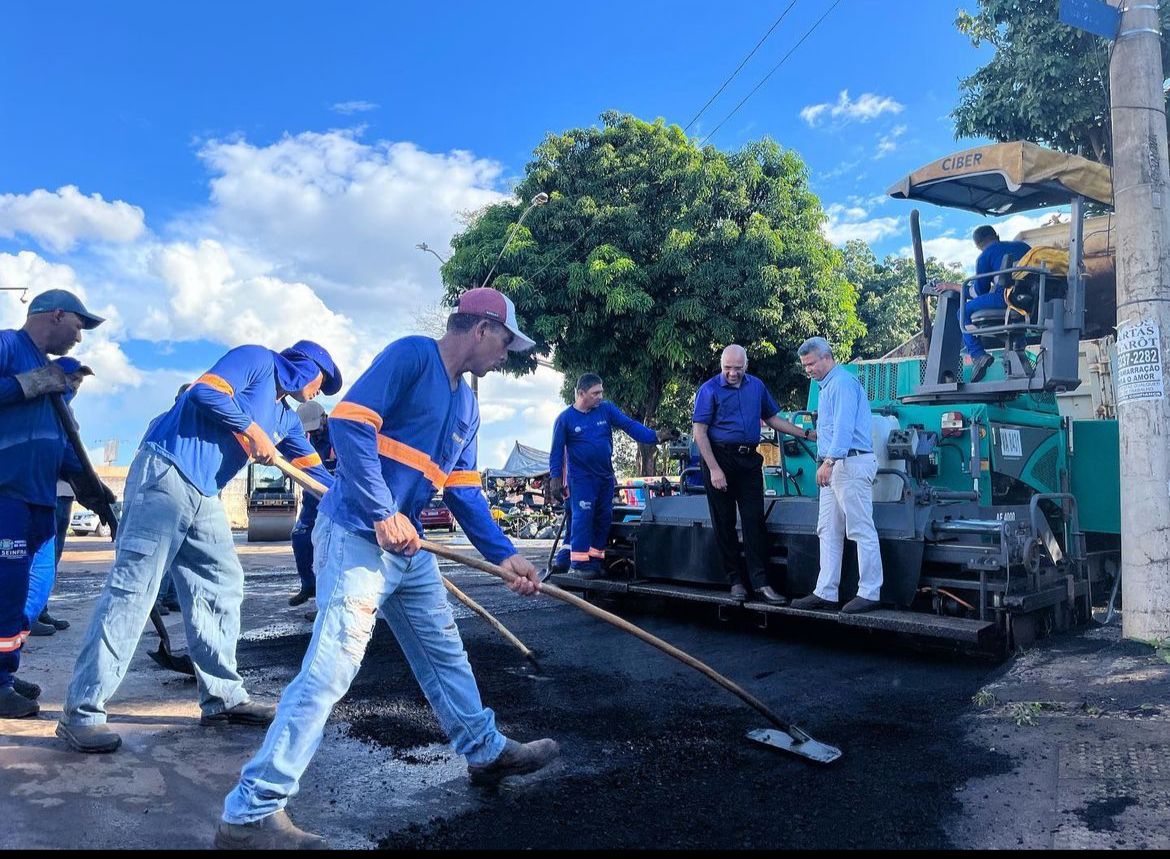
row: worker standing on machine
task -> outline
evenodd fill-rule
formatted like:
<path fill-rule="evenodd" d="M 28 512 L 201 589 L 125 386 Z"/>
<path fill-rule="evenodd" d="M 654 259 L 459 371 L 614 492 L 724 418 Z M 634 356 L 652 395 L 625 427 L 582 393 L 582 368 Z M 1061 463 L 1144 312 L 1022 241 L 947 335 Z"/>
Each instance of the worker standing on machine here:
<path fill-rule="evenodd" d="M 291 534 L 291 542 L 300 582 L 300 591 L 288 600 L 290 606 L 298 606 L 315 597 L 316 585 L 313 568 L 314 556 L 312 540 L 312 533 L 317 517 L 319 500 L 314 494 L 306 492 L 301 495 L 301 507 L 297 522 Z M 316 454 L 292 461 L 293 465 L 303 469 L 318 465 L 322 466 L 331 474 L 335 473 L 337 462 L 329 436 L 328 417 L 324 407 L 315 400 L 301 404 L 297 409 L 297 415 Z"/>
<path fill-rule="evenodd" d="M 603 381 L 596 373 L 586 373 L 579 378 L 575 391 L 575 402 L 559 415 L 554 425 L 550 455 L 550 473 L 554 500 L 560 500 L 564 493 L 566 466 L 568 472 L 572 522 L 570 537 L 570 572 L 581 579 L 596 579 L 602 575 L 601 564 L 612 520 L 613 496 L 616 484 L 613 468 L 613 429 L 617 427 L 639 443 L 654 444 L 672 437 L 672 430 L 652 430 L 631 418 L 605 399 Z"/>
<path fill-rule="evenodd" d="M 721 373 L 707 381 L 697 390 L 693 418 L 693 436 L 702 457 L 702 472 L 711 519 L 722 564 L 730 586 L 730 595 L 737 600 L 747 600 L 750 590 L 769 603 L 782 606 L 788 600 L 768 584 L 766 567 L 768 551 L 764 504 L 763 459 L 757 450 L 761 437 L 761 421 L 779 431 L 806 438 L 812 437 L 810 432 L 778 416 L 779 409 L 763 382 L 747 373 L 748 356 L 742 345 L 730 344 L 721 352 Z M 746 564 L 741 564 L 737 527 L 737 511 L 743 534 L 743 554 Z"/>
<path fill-rule="evenodd" d="M 819 392 L 817 417 L 819 510 L 817 528 L 820 552 L 820 569 L 814 592 L 793 602 L 794 609 L 835 609 L 838 601 L 845 536 L 856 542 L 859 573 L 858 594 L 841 608 L 847 614 L 863 613 L 879 607 L 883 573 L 880 545 L 873 517 L 873 488 L 878 468 L 871 435 L 871 408 L 865 389 L 857 378 L 837 366 L 829 343 L 822 337 L 812 337 L 797 349 L 803 369 L 818 384 Z"/>
<path fill-rule="evenodd" d="M 253 344 L 232 349 L 201 377 L 150 427 L 130 467 L 124 495 L 124 510 L 116 544 L 116 558 L 98 601 L 76 664 L 57 733 L 74 751 L 99 753 L 116 751 L 122 739 L 107 726 L 105 705 L 122 681 L 167 568 L 175 580 L 200 694 L 201 724 L 268 724 L 275 707 L 250 700 L 235 666 L 244 577 L 219 492 L 250 459 L 272 465 L 279 449 L 290 460 L 314 455 L 295 412 L 282 400 L 286 395 L 305 403 L 321 392 L 336 393 L 342 385 L 341 374 L 326 349 L 306 339 L 279 353 Z M 333 480 L 321 465 L 309 468 L 315 478 L 327 484 Z"/>

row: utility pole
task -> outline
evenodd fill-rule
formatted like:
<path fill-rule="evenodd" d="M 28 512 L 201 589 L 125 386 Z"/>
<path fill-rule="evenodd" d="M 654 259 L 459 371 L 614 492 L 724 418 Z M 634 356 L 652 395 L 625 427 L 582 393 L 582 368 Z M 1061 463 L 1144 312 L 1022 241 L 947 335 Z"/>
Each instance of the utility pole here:
<path fill-rule="evenodd" d="M 1170 638 L 1170 405 L 1165 394 L 1170 390 L 1170 210 L 1166 120 L 1160 47 L 1161 33 L 1157 0 L 1110 0 L 1124 10 L 1110 65 L 1114 203 L 1116 212 L 1116 287 L 1118 334 L 1117 394 L 1120 440 L 1122 585 L 1123 607 L 1123 637 L 1148 642 Z"/>

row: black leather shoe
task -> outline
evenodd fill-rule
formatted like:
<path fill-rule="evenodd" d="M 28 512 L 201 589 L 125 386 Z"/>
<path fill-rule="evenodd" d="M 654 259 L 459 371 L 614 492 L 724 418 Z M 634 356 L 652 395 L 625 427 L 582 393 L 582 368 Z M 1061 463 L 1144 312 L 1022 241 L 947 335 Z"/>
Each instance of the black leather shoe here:
<path fill-rule="evenodd" d="M 212 715 L 201 715 L 200 724 L 206 726 L 229 724 L 256 725 L 267 725 L 271 723 L 275 715 L 276 709 L 275 705 L 248 700 L 231 708 Z"/>
<path fill-rule="evenodd" d="M 973 361 L 972 370 L 970 381 L 974 383 L 981 381 L 995 360 L 993 356 L 988 353 L 984 353 Z"/>
<path fill-rule="evenodd" d="M 315 589 L 308 589 L 302 588 L 300 591 L 288 600 L 288 604 L 293 607 L 298 606 L 306 602 L 310 599 L 315 597 Z"/>
<path fill-rule="evenodd" d="M 42 692 L 41 687 L 37 684 L 25 681 L 17 677 L 13 677 L 13 688 L 17 694 L 29 700 L 35 700 L 39 698 Z"/>
<path fill-rule="evenodd" d="M 787 598 L 777 592 L 771 586 L 764 586 L 757 589 L 756 592 L 759 597 L 770 604 L 781 606 L 789 604 Z"/>
<path fill-rule="evenodd" d="M 54 635 L 57 631 L 57 627 L 51 624 L 41 622 L 37 620 L 31 623 L 29 634 L 32 636 L 47 636 Z"/>
<path fill-rule="evenodd" d="M 746 587 L 741 584 L 735 584 L 731 586 L 730 595 L 733 599 L 744 601 L 747 599 L 748 593 Z"/>
<path fill-rule="evenodd" d="M 880 607 L 880 601 L 876 600 L 871 600 L 860 597 L 855 597 L 843 606 L 842 613 L 851 614 L 858 614 L 874 610 Z"/>
<path fill-rule="evenodd" d="M 70 622 L 62 619 L 58 619 L 50 615 L 46 608 L 37 619 L 42 623 L 48 624 L 53 626 L 58 630 L 64 630 L 70 627 Z"/>
<path fill-rule="evenodd" d="M 154 606 L 160 616 L 165 616 L 170 614 L 170 609 L 164 604 L 160 601 L 157 601 Z"/>
<path fill-rule="evenodd" d="M 792 608 L 802 609 L 806 610 L 837 609 L 837 603 L 831 601 L 825 600 L 814 594 L 809 595 L 795 600 L 790 603 Z"/>

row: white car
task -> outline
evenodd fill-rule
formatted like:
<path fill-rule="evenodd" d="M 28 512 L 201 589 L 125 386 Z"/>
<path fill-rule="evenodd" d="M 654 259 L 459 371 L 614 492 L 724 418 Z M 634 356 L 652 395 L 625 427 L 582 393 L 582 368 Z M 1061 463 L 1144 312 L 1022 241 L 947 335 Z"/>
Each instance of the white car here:
<path fill-rule="evenodd" d="M 110 537 L 110 530 L 108 526 L 101 523 L 97 514 L 83 507 L 79 507 L 72 512 L 70 524 L 70 529 L 75 536 L 95 535 L 103 537 Z M 119 515 L 121 511 L 121 502 L 114 502 L 113 506 L 115 515 Z"/>

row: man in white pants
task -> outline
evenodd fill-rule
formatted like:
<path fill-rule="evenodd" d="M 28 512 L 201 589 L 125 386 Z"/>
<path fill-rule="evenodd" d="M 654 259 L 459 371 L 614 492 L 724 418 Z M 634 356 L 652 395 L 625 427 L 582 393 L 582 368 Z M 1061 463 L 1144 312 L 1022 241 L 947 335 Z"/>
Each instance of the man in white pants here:
<path fill-rule="evenodd" d="M 817 532 L 820 544 L 820 570 L 814 593 L 792 602 L 794 608 L 814 609 L 837 608 L 845 536 L 856 542 L 860 577 L 857 596 L 844 605 L 841 612 L 854 614 L 879 608 L 883 571 L 878 537 L 873 520 L 873 489 L 878 463 L 872 449 L 870 404 L 864 389 L 856 377 L 837 367 L 830 344 L 822 337 L 813 337 L 803 343 L 797 350 L 804 370 L 819 386 L 817 433 L 818 468 L 816 476 L 820 490 Z"/>

